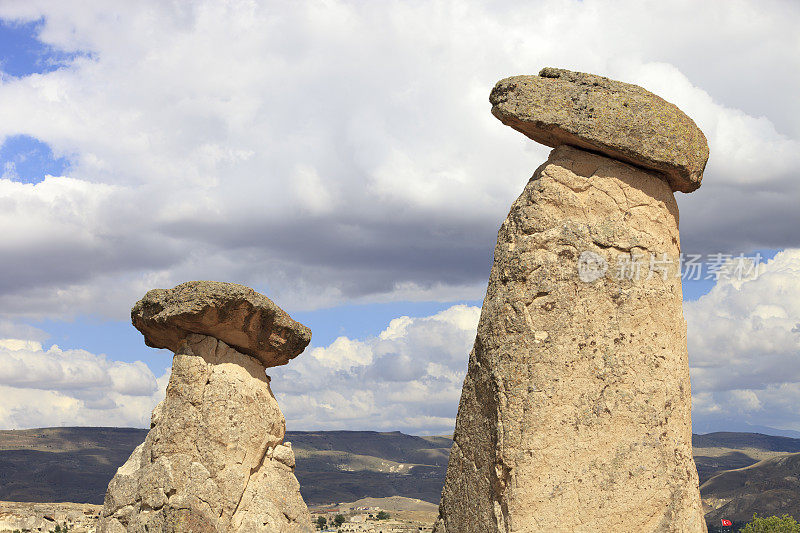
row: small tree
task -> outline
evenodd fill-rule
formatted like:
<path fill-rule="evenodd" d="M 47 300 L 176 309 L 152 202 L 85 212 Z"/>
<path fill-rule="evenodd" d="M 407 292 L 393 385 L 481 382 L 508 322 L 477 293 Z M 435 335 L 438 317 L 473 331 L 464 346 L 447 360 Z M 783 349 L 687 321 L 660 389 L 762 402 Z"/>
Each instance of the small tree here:
<path fill-rule="evenodd" d="M 792 516 L 785 514 L 780 517 L 775 516 L 767 517 L 760 517 L 755 513 L 752 521 L 747 524 L 740 532 L 747 533 L 800 533 L 800 525 Z"/>
<path fill-rule="evenodd" d="M 386 520 L 390 518 L 390 514 L 385 511 L 382 510 L 378 512 L 376 516 L 377 520 Z"/>
<path fill-rule="evenodd" d="M 333 522 L 336 527 L 340 527 L 346 521 L 345 517 L 341 514 L 337 514 L 334 518 Z"/>
<path fill-rule="evenodd" d="M 325 517 L 321 516 L 319 517 L 318 517 L 316 521 L 316 525 L 319 530 L 324 530 L 327 526 L 327 520 Z"/>

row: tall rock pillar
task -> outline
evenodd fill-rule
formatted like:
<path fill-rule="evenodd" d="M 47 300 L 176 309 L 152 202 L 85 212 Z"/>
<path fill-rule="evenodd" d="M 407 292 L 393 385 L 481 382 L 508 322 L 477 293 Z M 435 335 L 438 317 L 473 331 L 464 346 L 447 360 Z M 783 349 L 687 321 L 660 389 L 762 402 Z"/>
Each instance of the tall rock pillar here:
<path fill-rule="evenodd" d="M 678 108 L 639 87 L 596 76 L 546 68 L 537 76 L 520 76 L 500 81 L 491 93 L 494 116 L 537 141 L 555 147 L 546 163 L 537 169 L 500 228 L 489 283 L 461 399 L 436 533 L 645 531 L 650 532 L 701 532 L 706 530 L 691 447 L 691 402 L 685 326 L 682 311 L 678 209 L 672 192 L 697 189 L 709 153 L 703 133 Z"/>
<path fill-rule="evenodd" d="M 188 282 L 171 289 L 149 291 L 132 310 L 133 324 L 144 334 L 147 345 L 174 351 L 172 372 L 164 401 L 153 411 L 150 433 L 112 479 L 107 492 L 99 528 L 100 533 L 207 533 L 298 533 L 312 531 L 311 519 L 294 474 L 294 456 L 290 443 L 284 443 L 285 421 L 270 387 L 270 379 L 265 372 L 266 367 L 284 364 L 302 352 L 311 339 L 311 330 L 296 322 L 266 297 L 238 284 L 211 282 Z"/>

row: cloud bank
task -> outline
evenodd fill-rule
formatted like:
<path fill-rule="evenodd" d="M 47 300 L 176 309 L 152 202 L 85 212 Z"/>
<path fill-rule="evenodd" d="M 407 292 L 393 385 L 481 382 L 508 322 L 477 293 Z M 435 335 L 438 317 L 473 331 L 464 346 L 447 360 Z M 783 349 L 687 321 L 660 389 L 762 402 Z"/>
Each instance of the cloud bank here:
<path fill-rule="evenodd" d="M 369 429 L 424 434 L 444 434 L 452 432 L 463 380 L 466 373 L 467 356 L 474 341 L 480 309 L 472 306 L 457 305 L 429 317 L 412 318 L 405 316 L 394 319 L 376 336 L 363 339 L 340 337 L 326 347 L 317 347 L 302 355 L 285 367 L 270 369 L 273 389 L 287 419 L 287 427 L 299 430 L 342 429 Z"/>
<path fill-rule="evenodd" d="M 800 249 L 791 249 L 777 254 L 772 260 L 760 265 L 757 277 L 747 280 L 721 279 L 707 295 L 684 305 L 688 329 L 688 340 L 693 388 L 694 418 L 701 423 L 717 420 L 739 420 L 750 424 L 800 430 L 797 406 L 800 401 L 800 298 Z"/>
<path fill-rule="evenodd" d="M 150 411 L 163 398 L 169 374 L 156 378 L 147 366 L 139 361 L 128 363 L 108 360 L 105 356 L 92 354 L 84 350 L 63 350 L 54 345 L 45 350 L 40 342 L 8 338 L 0 340 L 0 394 L 3 398 L 0 408 L 0 427 L 11 429 L 57 426 L 126 426 L 149 427 Z"/>
<path fill-rule="evenodd" d="M 326 346 L 313 346 L 286 366 L 269 369 L 274 391 L 291 430 L 324 430 L 347 429 L 398 430 L 414 434 L 449 434 L 453 430 L 462 384 L 480 313 L 479 307 L 456 305 L 429 317 L 395 317 L 378 334 L 361 338 L 339 337 Z M 800 401 L 800 285 L 800 249 L 790 249 L 761 264 L 749 279 L 721 278 L 706 296 L 684 304 L 687 323 L 695 427 L 704 431 L 723 431 L 736 421 L 738 429 L 748 424 L 800 431 L 797 406 Z M 39 427 L 45 425 L 127 425 L 148 427 L 150 411 L 163 396 L 169 374 L 156 378 L 143 362 L 115 362 L 82 350 L 43 349 L 37 341 L 0 340 L 0 391 L 5 398 L 0 410 L 0 427 Z"/>
<path fill-rule="evenodd" d="M 491 117 L 487 94 L 497 79 L 551 65 L 598 73 L 643 85 L 683 107 L 708 135 L 712 153 L 703 189 L 681 198 L 684 249 L 690 252 L 732 251 L 797 246 L 800 145 L 800 60 L 792 41 L 800 7 L 794 2 L 540 2 L 515 5 L 477 2 L 191 2 L 83 3 L 14 0 L 0 4 L 0 18 L 18 22 L 41 20 L 39 39 L 68 58 L 55 70 L 18 77 L 0 73 L 0 140 L 25 134 L 44 143 L 70 163 L 62 178 L 7 175 L 0 180 L 0 255 L 4 262 L 0 308 L 7 319 L 95 314 L 118 319 L 144 290 L 192 279 L 225 279 L 257 287 L 294 311 L 352 302 L 475 299 L 482 294 L 496 231 L 510 204 L 548 152 Z"/>

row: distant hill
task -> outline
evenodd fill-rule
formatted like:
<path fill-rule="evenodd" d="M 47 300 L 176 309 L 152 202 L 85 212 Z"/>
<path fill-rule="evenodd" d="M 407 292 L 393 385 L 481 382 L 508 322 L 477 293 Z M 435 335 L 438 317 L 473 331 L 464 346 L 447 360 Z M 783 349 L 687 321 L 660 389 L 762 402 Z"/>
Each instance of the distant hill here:
<path fill-rule="evenodd" d="M 441 437 L 420 437 L 407 435 L 399 432 L 383 433 L 364 431 L 322 431 L 318 432 L 288 432 L 285 439 L 292 442 L 296 457 L 296 475 L 300 483 L 303 496 L 308 504 L 348 502 L 367 497 L 405 496 L 438 504 L 444 480 L 452 440 Z"/>
<path fill-rule="evenodd" d="M 144 440 L 148 430 L 128 428 L 108 428 L 75 427 L 71 428 L 54 428 L 13 431 L 0 431 L 0 500 L 38 502 L 69 502 L 102 504 L 106 487 L 118 468 L 127 460 L 134 448 Z"/>
<path fill-rule="evenodd" d="M 719 473 L 700 486 L 705 503 L 713 509 L 707 514 L 707 518 L 716 521 L 722 518 L 737 521 L 746 521 L 752 518 L 754 512 L 764 515 L 780 515 L 786 513 L 800 519 L 800 453 L 796 453 L 764 460 L 748 467 Z"/>
<path fill-rule="evenodd" d="M 417 437 L 399 433 L 330 431 L 326 432 L 288 432 L 285 439 L 292 442 L 297 460 L 296 472 L 304 499 L 310 504 L 354 501 L 366 497 L 403 496 L 438 503 L 444 480 L 451 440 L 443 437 Z M 136 446 L 144 441 L 148 430 L 127 428 L 96 428 L 81 427 L 0 431 L 0 500 L 10 501 L 102 503 L 108 483 Z"/>
<path fill-rule="evenodd" d="M 787 437 L 800 439 L 800 431 L 789 430 L 759 425 L 753 425 L 735 418 L 716 418 L 705 423 L 693 422 L 693 429 L 699 434 L 707 434 L 716 432 L 718 428 L 725 427 L 727 432 L 746 433 L 752 433 Z"/>
<path fill-rule="evenodd" d="M 296 472 L 305 501 L 310 505 L 357 501 L 364 498 L 408 497 L 438 504 L 452 441 L 445 437 L 418 437 L 396 432 L 383 433 L 366 431 L 320 431 L 316 432 L 288 432 L 286 439 L 292 442 L 297 460 Z M 135 447 L 144 440 L 148 430 L 124 428 L 51 428 L 19 431 L 0 431 L 0 500 L 16 501 L 102 503 L 107 484 Z M 715 511 L 751 518 L 753 512 L 798 512 L 797 503 L 800 499 L 796 466 L 800 461 L 800 439 L 749 433 L 720 432 L 693 436 L 694 452 L 704 496 Z"/>
<path fill-rule="evenodd" d="M 794 438 L 768 435 L 756 433 L 724 432 L 716 432 L 702 435 L 694 434 L 692 438 L 693 447 L 706 448 L 719 447 L 733 449 L 748 449 L 781 452 L 788 452 L 793 453 L 800 452 L 800 438 Z"/>
<path fill-rule="evenodd" d="M 721 432 L 693 436 L 693 452 L 701 484 L 721 471 L 743 468 L 754 464 L 760 461 L 792 453 L 800 452 L 800 439 L 754 433 Z"/>

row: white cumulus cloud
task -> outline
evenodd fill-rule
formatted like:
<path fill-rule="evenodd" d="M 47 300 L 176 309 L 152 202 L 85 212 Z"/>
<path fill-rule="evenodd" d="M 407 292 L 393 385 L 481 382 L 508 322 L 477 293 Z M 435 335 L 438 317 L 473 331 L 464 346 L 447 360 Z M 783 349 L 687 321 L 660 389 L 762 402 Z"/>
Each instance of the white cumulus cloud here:
<path fill-rule="evenodd" d="M 694 416 L 699 423 L 706 423 L 714 419 L 727 420 L 736 419 L 749 424 L 771 426 L 785 429 L 800 430 L 797 406 L 800 397 L 800 249 L 787 249 L 759 266 L 757 273 L 749 279 L 739 280 L 735 277 L 722 277 L 708 294 L 683 305 L 688 326 L 688 341 L 694 401 Z"/>
<path fill-rule="evenodd" d="M 288 429 L 297 430 L 344 429 L 381 429 L 430 434 L 452 432 L 468 354 L 474 339 L 480 308 L 464 305 L 455 305 L 431 316 L 394 318 L 380 333 L 360 339 L 339 337 L 326 346 L 312 347 L 288 365 L 269 369 L 273 390 L 286 417 Z M 38 340 L 0 338 L 0 393 L 4 398 L 0 406 L 0 427 L 17 428 L 56 426 L 149 426 L 151 411 L 164 395 L 170 371 L 157 378 L 145 363 L 116 361 L 81 349 L 62 349 L 56 345 L 46 347 Z M 44 332 L 6 325 L 8 331 L 36 333 L 40 337 L 47 337 Z"/>
<path fill-rule="evenodd" d="M 313 348 L 284 367 L 270 369 L 273 389 L 287 419 L 287 428 L 295 430 L 362 429 L 397 430 L 419 434 L 444 434 L 452 432 L 466 366 L 467 357 L 474 340 L 480 309 L 472 306 L 456 305 L 429 317 L 400 317 L 393 320 L 379 334 L 358 340 L 340 337 L 327 346 Z"/>
<path fill-rule="evenodd" d="M 0 408 L 0 427 L 17 429 L 22 428 L 56 426 L 148 426 L 150 414 L 155 405 L 164 395 L 168 374 L 157 379 L 147 366 L 139 361 L 128 363 L 110 360 L 103 355 L 96 355 L 84 350 L 62 350 L 55 344 L 46 349 L 38 341 L 6 338 L 0 340 L 0 394 L 3 398 Z"/>

